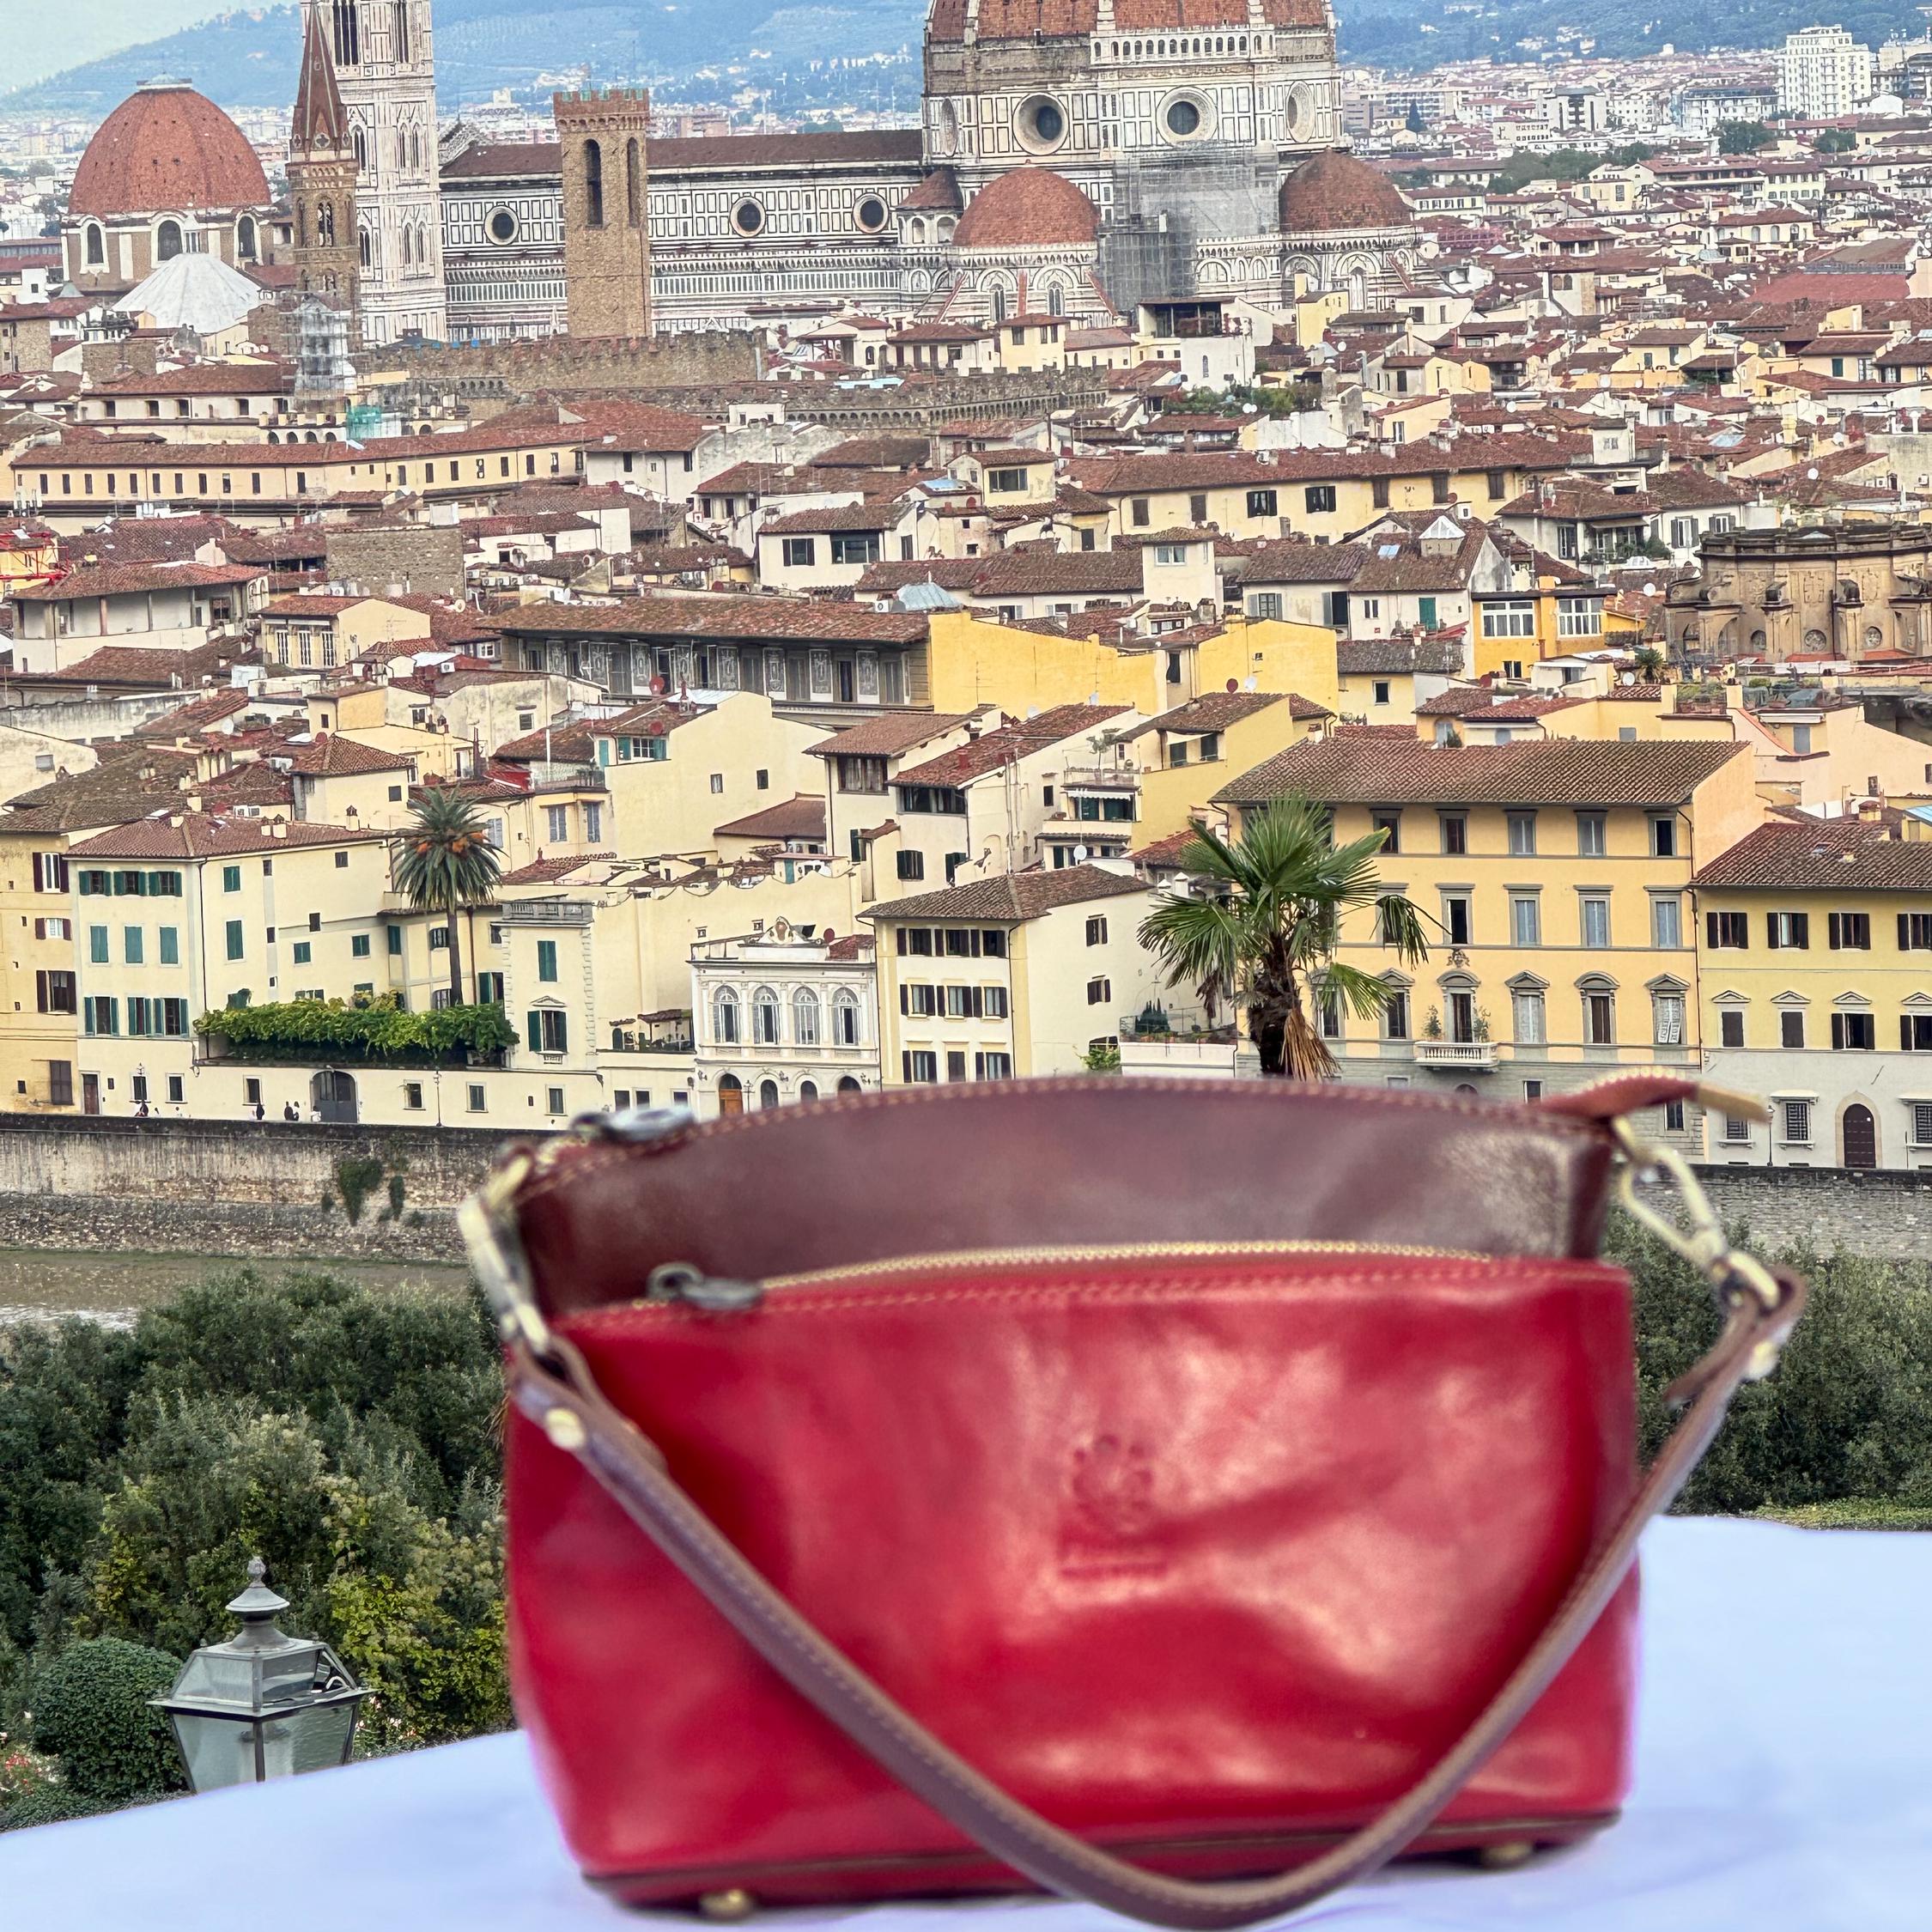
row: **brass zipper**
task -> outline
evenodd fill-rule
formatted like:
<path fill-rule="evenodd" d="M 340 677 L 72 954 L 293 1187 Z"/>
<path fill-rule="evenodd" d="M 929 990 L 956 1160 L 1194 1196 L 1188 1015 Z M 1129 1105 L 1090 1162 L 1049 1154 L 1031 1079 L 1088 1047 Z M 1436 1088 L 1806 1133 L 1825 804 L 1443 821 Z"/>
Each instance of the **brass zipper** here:
<path fill-rule="evenodd" d="M 746 1280 L 708 1276 L 689 1263 L 668 1263 L 653 1270 L 645 1297 L 632 1306 L 680 1303 L 715 1314 L 754 1309 L 769 1292 L 895 1277 L 1047 1266 L 1076 1267 L 1161 1261 L 1233 1261 L 1273 1256 L 1368 1255 L 1459 1261 L 1494 1261 L 1498 1257 L 1474 1251 L 1409 1244 L 1313 1240 L 1257 1242 L 1158 1242 L 1077 1246 L 1038 1245 L 963 1250 L 936 1255 L 919 1255 Z"/>

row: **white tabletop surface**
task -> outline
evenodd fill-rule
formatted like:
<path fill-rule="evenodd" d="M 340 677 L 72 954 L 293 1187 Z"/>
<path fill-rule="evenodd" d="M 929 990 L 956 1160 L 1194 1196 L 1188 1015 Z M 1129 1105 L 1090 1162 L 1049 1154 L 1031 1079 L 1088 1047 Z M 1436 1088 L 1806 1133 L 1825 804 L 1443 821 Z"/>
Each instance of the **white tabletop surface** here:
<path fill-rule="evenodd" d="M 1656 1525 L 1644 1544 L 1646 1651 L 1637 1785 L 1621 1826 L 1595 1841 L 1504 1874 L 1420 1864 L 1367 1883 L 1293 1922 L 1371 1932 L 1561 1929 L 1568 1932 L 1923 1932 L 1932 1924 L 1932 1535 L 1814 1533 L 1718 1520 Z M 521 1740 L 506 1735 L 99 1819 L 0 1835 L 0 1927 L 55 1932 L 529 1932 L 652 1923 L 602 1900 L 578 1880 L 536 1789 Z M 933 1919 L 993 1911 L 1032 1915 L 1027 1932 L 1115 1932 L 1123 1923 L 1087 1906 L 1005 1902 L 963 1907 L 868 1907 L 865 1932 L 945 1932 Z M 781 1932 L 857 1912 L 782 1914 Z"/>

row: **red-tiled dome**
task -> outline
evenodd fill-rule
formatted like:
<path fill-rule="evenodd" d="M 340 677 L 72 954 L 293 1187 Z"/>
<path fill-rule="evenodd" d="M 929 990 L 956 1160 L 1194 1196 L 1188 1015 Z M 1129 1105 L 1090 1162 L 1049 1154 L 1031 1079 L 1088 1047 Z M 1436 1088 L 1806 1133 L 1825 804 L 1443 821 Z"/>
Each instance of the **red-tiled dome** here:
<path fill-rule="evenodd" d="M 963 248 L 1046 246 L 1092 243 L 1097 233 L 1099 216 L 1094 204 L 1078 186 L 1050 169 L 1027 165 L 995 179 L 975 197 L 955 229 L 953 246 Z"/>
<path fill-rule="evenodd" d="M 1284 180 L 1279 195 L 1281 232 L 1289 234 L 1409 227 L 1414 216 L 1399 190 L 1384 176 L 1349 153 L 1339 149 L 1319 153 L 1300 165 Z"/>
<path fill-rule="evenodd" d="M 152 82 L 134 93 L 107 118 L 89 142 L 76 172 L 69 204 L 70 216 L 106 218 L 169 210 L 201 210 L 267 207 L 271 199 L 262 165 L 238 126 L 212 102 L 183 82 Z"/>

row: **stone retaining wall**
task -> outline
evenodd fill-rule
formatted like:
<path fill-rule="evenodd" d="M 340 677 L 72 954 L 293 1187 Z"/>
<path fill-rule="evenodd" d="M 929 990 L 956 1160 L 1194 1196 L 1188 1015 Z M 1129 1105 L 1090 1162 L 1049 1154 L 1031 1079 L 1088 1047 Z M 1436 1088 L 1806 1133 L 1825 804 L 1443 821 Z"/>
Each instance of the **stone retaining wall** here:
<path fill-rule="evenodd" d="M 1767 1249 L 1803 1241 L 1826 1255 L 1839 1249 L 1880 1258 L 1932 1263 L 1932 1172 L 1781 1168 L 1774 1170 L 1729 1165 L 1702 1165 L 1696 1171 L 1725 1223 L 1747 1224 L 1756 1244 Z"/>

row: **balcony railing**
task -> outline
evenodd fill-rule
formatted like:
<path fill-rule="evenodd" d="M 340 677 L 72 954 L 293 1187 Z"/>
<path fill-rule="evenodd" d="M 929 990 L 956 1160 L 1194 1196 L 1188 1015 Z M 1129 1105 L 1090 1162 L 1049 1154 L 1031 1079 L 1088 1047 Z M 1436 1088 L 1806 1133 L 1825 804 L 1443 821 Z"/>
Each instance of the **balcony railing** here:
<path fill-rule="evenodd" d="M 1459 1042 L 1419 1039 L 1413 1042 L 1413 1057 L 1417 1064 L 1449 1069 L 1483 1072 L 1493 1071 L 1497 1063 L 1497 1048 L 1492 1042 Z"/>

